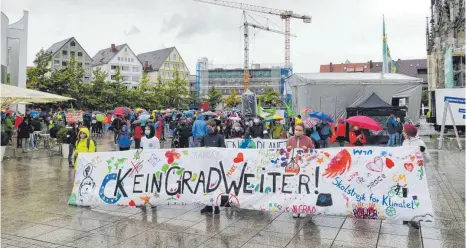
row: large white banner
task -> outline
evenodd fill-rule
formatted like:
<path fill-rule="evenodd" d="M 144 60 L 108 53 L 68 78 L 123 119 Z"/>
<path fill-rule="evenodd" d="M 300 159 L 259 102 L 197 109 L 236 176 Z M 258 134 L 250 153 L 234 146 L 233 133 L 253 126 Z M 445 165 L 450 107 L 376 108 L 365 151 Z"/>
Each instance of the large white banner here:
<path fill-rule="evenodd" d="M 287 140 L 285 139 L 226 139 L 225 142 L 227 148 L 253 149 L 272 149 L 285 148 L 286 146 Z"/>
<path fill-rule="evenodd" d="M 168 150 L 135 150 L 115 152 L 83 153 L 79 154 L 74 187 L 68 203 L 83 206 L 106 205 L 130 206 L 180 204 L 211 204 L 221 206 L 235 206 L 241 208 L 265 211 L 277 211 L 344 216 L 368 219 L 398 219 L 402 220 L 423 219 L 431 219 L 433 214 L 430 196 L 428 190 L 423 158 L 418 147 L 366 147 L 354 148 L 345 147 L 305 151 L 299 150 L 265 149 L 196 148 Z"/>

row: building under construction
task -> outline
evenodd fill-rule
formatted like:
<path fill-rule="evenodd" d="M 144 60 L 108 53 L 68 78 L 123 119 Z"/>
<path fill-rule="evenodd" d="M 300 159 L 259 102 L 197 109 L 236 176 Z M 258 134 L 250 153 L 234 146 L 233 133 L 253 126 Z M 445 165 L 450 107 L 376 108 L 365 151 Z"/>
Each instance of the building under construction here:
<path fill-rule="evenodd" d="M 240 94 L 244 93 L 245 89 L 244 84 L 244 68 L 240 65 L 214 65 L 210 64 L 207 58 L 199 58 L 196 68 L 196 83 L 191 90 L 197 92 L 198 96 L 203 96 L 207 94 L 209 88 L 214 87 L 222 92 L 223 95 L 230 95 L 233 90 Z M 249 71 L 250 82 L 249 85 L 249 90 L 250 90 L 258 95 L 261 95 L 267 87 L 271 87 L 277 92 L 284 93 L 285 81 L 286 77 L 292 74 L 292 69 L 285 68 L 283 64 L 251 64 Z"/>

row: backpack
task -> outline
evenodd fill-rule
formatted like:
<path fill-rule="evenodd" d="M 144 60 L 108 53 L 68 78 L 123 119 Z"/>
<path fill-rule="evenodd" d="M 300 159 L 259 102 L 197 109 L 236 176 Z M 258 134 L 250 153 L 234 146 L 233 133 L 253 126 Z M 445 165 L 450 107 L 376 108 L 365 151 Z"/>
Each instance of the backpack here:
<path fill-rule="evenodd" d="M 94 144 L 95 150 L 96 153 L 97 151 L 97 146 L 95 140 L 88 138 L 87 143 L 87 148 L 89 152 L 90 146 L 90 142 L 91 140 Z"/>

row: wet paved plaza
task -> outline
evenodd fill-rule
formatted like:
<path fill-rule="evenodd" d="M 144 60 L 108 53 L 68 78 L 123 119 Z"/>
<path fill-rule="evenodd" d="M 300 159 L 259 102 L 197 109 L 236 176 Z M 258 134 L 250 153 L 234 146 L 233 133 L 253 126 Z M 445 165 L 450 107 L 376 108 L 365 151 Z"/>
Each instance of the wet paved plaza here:
<path fill-rule="evenodd" d="M 3 160 L 1 174 L 1 247 L 213 247 L 240 247 L 244 248 L 279 247 L 303 248 L 308 247 L 427 247 L 447 247 L 456 248 L 465 246 L 465 154 L 451 145 L 449 150 L 438 151 L 430 149 L 434 164 L 425 167 L 436 220 L 432 223 L 421 223 L 421 229 L 415 229 L 402 224 L 376 220 L 356 220 L 347 218 L 314 216 L 300 219 L 293 219 L 289 213 L 268 213 L 244 210 L 222 209 L 220 216 L 200 215 L 198 206 L 162 206 L 152 209 L 125 207 L 84 208 L 66 205 L 73 186 L 74 171 L 68 168 L 67 161 L 59 156 L 49 157 L 44 150 L 22 154 L 17 159 Z M 98 151 L 114 150 L 109 136 L 99 141 Z"/>

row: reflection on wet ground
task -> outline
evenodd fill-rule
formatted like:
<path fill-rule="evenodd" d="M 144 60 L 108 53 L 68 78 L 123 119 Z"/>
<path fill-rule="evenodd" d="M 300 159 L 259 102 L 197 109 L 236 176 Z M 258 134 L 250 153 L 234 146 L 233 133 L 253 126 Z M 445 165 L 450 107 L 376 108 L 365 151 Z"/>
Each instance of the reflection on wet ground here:
<path fill-rule="evenodd" d="M 317 216 L 300 219 L 293 219 L 290 214 L 272 213 L 244 210 L 224 209 L 219 216 L 199 215 L 199 206 L 162 206 L 152 209 L 117 207 L 83 208 L 66 205 L 73 186 L 74 172 L 68 168 L 67 161 L 59 156 L 49 157 L 44 150 L 22 154 L 16 159 L 2 161 L 1 180 L 2 192 L 1 243 L 2 247 L 210 247 L 214 248 L 219 247 L 346 247 L 464 247 L 465 217 L 465 167 L 464 152 L 459 152 L 452 143 L 449 150 L 430 150 L 433 161 L 432 167 L 426 167 L 430 192 L 436 217 L 435 223 L 422 223 L 419 230 L 404 225 L 377 220 L 359 220 Z M 98 140 L 98 151 L 116 150 L 109 137 Z M 433 142 L 427 142 L 432 148 Z"/>

